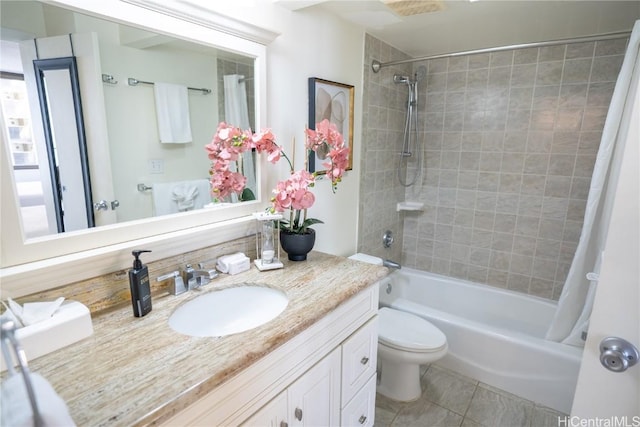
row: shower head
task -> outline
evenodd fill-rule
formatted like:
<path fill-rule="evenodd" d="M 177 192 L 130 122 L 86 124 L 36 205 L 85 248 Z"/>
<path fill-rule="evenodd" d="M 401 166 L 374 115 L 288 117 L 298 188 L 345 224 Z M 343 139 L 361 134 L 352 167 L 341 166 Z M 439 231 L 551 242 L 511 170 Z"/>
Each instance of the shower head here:
<path fill-rule="evenodd" d="M 426 77 L 427 71 L 426 67 L 423 65 L 422 65 L 418 67 L 414 74 L 414 81 L 417 82 L 421 81 L 422 80 Z"/>

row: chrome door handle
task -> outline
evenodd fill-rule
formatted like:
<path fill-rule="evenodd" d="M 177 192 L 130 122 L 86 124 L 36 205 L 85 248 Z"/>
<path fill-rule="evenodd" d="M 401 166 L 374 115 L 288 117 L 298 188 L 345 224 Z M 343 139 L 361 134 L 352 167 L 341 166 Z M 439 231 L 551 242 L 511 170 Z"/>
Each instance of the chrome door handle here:
<path fill-rule="evenodd" d="M 300 421 L 302 420 L 302 410 L 300 408 L 296 408 L 294 412 L 295 418 Z"/>
<path fill-rule="evenodd" d="M 603 339 L 600 345 L 600 360 L 602 365 L 609 370 L 615 372 L 624 372 L 630 367 L 636 364 L 640 355 L 637 348 L 629 342 L 621 338 L 615 337 L 608 337 Z"/>
<path fill-rule="evenodd" d="M 108 205 L 106 200 L 102 200 L 93 204 L 94 208 L 97 211 L 104 210 L 108 210 Z"/>
<path fill-rule="evenodd" d="M 369 362 L 369 358 L 365 356 L 365 357 L 362 358 L 360 362 L 361 364 L 365 365 Z"/>
<path fill-rule="evenodd" d="M 118 207 L 120 206 L 120 204 L 118 200 L 115 200 L 111 201 L 111 209 L 114 210 Z"/>

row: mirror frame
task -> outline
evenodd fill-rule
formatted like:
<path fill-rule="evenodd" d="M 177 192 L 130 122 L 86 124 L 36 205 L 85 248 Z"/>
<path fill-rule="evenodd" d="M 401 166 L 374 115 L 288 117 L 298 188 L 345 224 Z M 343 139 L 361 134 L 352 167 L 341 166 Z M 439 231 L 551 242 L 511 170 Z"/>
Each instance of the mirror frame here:
<path fill-rule="evenodd" d="M 142 245 L 155 245 L 157 249 L 145 259 L 151 261 L 255 233 L 252 218 L 253 213 L 264 209 L 269 198 L 266 192 L 265 179 L 259 179 L 257 200 L 223 208 L 206 209 L 134 221 L 56 235 L 25 239 L 22 232 L 22 223 L 9 162 L 8 147 L 4 144 L 7 149 L 0 150 L 2 203 L 0 217 L 2 231 L 0 279 L 5 296 L 19 296 L 111 272 L 130 264 L 130 253 L 122 250 Z M 277 33 L 226 17 L 192 4 L 187 0 L 113 0 L 94 2 L 83 0 L 54 0 L 47 3 L 104 19 L 149 30 L 254 58 L 256 94 L 255 113 L 257 129 L 264 128 L 266 121 L 266 44 L 277 37 Z M 265 161 L 262 157 L 256 162 L 257 176 L 263 177 Z M 33 283 L 46 279 L 46 283 Z"/>

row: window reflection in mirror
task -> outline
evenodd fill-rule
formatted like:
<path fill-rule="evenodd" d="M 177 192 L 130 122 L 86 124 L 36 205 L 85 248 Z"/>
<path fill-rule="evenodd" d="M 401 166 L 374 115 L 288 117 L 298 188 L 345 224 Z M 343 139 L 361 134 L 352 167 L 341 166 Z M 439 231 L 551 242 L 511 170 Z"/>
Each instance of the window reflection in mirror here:
<path fill-rule="evenodd" d="M 29 116 L 36 108 L 37 90 L 33 84 L 33 60 L 61 56 L 47 50 L 56 38 L 72 35 L 73 53 L 77 61 L 83 112 L 87 135 L 88 166 L 91 179 L 91 203 L 97 226 L 142 219 L 167 214 L 203 208 L 212 204 L 208 183 L 209 162 L 204 147 L 211 139 L 219 122 L 224 121 L 245 128 L 255 128 L 254 59 L 170 37 L 88 16 L 34 1 L 2 1 L 2 56 L 0 66 L 14 76 L 11 81 L 23 81 L 22 93 L 3 81 L 2 98 L 20 97 L 30 105 L 22 108 L 21 115 L 3 113 L 4 140 L 13 148 L 23 147 L 12 154 L 17 193 L 20 197 L 26 238 L 57 231 L 39 218 L 32 222 L 27 211 L 42 213 L 51 194 L 47 194 L 51 186 L 39 169 L 46 161 L 46 149 L 38 148 L 43 143 L 42 124 L 29 129 L 28 123 L 43 120 L 37 113 Z M 210 92 L 186 89 L 186 102 L 166 102 L 164 107 L 182 117 L 175 126 L 190 128 L 190 139 L 162 143 L 159 128 L 168 120 L 159 114 L 156 91 L 164 83 L 193 88 L 208 88 Z M 250 154 L 243 164 L 250 182 L 255 182 L 255 168 Z M 129 84 L 130 78 L 149 83 Z M 5 69 L 5 64 L 18 64 L 12 69 Z M 34 37 L 39 48 L 35 57 Z M 224 202 L 238 202 L 235 197 Z"/>

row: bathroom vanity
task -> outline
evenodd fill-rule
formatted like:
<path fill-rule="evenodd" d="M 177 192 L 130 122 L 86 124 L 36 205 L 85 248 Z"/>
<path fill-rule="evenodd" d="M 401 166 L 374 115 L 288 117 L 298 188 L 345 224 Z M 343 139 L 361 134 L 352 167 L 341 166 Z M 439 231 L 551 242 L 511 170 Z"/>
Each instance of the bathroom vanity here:
<path fill-rule="evenodd" d="M 66 402 L 77 425 L 241 425 L 372 425 L 374 412 L 377 328 L 378 290 L 374 285 L 389 272 L 385 268 L 312 251 L 306 262 L 286 262 L 283 269 L 265 272 L 253 270 L 233 276 L 224 275 L 203 288 L 177 296 L 167 295 L 153 299 L 153 311 L 143 318 L 134 318 L 128 306 L 93 317 L 94 334 L 83 341 L 33 361 L 31 367 L 46 378 Z M 287 307 L 278 317 L 255 329 L 222 337 L 191 337 L 173 331 L 168 324 L 169 317 L 180 305 L 203 294 L 242 284 L 251 284 L 281 289 L 289 299 Z"/>

